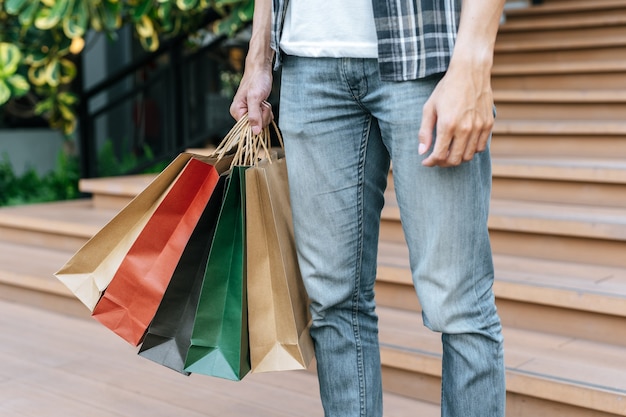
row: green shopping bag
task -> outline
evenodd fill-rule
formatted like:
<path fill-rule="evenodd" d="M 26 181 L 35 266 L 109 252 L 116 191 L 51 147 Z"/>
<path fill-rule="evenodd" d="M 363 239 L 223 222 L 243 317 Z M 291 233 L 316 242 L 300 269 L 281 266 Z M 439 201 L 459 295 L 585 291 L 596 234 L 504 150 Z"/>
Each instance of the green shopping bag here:
<path fill-rule="evenodd" d="M 194 321 L 191 342 L 185 362 L 185 371 L 234 380 L 241 380 L 250 370 L 248 338 L 245 256 L 245 173 L 247 166 L 234 166 L 231 171 L 211 248 Z"/>

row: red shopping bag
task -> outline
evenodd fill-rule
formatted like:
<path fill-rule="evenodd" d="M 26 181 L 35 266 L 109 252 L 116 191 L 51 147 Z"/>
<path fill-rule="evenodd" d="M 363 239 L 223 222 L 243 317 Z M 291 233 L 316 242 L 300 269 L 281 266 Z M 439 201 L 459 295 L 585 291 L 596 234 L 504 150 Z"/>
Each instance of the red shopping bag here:
<path fill-rule="evenodd" d="M 126 255 L 106 290 L 93 311 L 93 317 L 127 341 L 136 346 L 140 344 L 149 325 L 154 316 L 180 258 L 192 233 L 214 190 L 219 178 L 219 172 L 212 164 L 195 157 L 190 159 L 183 170 Z"/>

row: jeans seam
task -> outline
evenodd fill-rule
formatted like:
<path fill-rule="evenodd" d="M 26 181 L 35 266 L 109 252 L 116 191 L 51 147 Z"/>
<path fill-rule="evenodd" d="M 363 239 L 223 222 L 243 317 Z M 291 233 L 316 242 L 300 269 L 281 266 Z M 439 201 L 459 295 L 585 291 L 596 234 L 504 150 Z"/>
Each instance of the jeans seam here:
<path fill-rule="evenodd" d="M 474 163 L 479 166 L 476 167 L 478 173 L 477 180 L 473 182 L 474 190 L 473 195 L 480 196 L 479 200 L 481 207 L 481 220 L 487 221 L 488 215 L 488 205 L 484 203 L 483 195 L 484 191 L 484 177 L 481 164 L 485 162 L 482 161 L 482 155 L 477 155 L 475 159 L 468 163 Z M 477 289 L 478 284 L 477 279 L 477 269 L 480 251 L 485 249 L 480 245 L 474 245 L 474 254 L 472 258 L 473 262 L 472 266 L 473 294 L 475 298 L 475 302 L 480 306 L 481 323 L 488 323 L 488 319 L 491 314 L 486 310 L 484 305 L 480 302 L 480 298 Z M 486 332 L 488 337 L 493 338 L 493 334 L 490 332 Z M 493 284 L 493 276 L 491 279 Z"/>
<path fill-rule="evenodd" d="M 364 84 L 364 90 L 358 92 L 359 88 L 355 89 L 348 76 L 346 69 L 348 65 L 352 66 L 352 64 L 356 62 L 357 59 L 353 58 L 342 58 L 341 63 L 341 74 L 344 82 L 352 98 L 357 105 L 362 109 L 368 111 L 368 110 L 361 100 L 367 95 L 369 87 L 368 78 L 365 74 L 365 67 L 363 58 L 360 61 L 361 67 L 360 69 L 363 75 L 361 80 Z"/>
<path fill-rule="evenodd" d="M 353 299 L 353 309 L 352 313 L 354 337 L 357 348 L 357 362 L 359 382 L 359 393 L 361 417 L 367 417 L 366 402 L 366 393 L 364 369 L 362 345 L 361 344 L 359 323 L 358 319 L 359 313 L 359 303 L 363 255 L 364 233 L 363 217 L 364 215 L 364 176 L 365 157 L 371 122 L 371 118 L 369 118 L 369 122 L 365 124 L 362 135 L 361 146 L 359 153 L 357 193 L 358 229 L 358 235 L 357 258 L 355 276 L 355 283 Z"/>

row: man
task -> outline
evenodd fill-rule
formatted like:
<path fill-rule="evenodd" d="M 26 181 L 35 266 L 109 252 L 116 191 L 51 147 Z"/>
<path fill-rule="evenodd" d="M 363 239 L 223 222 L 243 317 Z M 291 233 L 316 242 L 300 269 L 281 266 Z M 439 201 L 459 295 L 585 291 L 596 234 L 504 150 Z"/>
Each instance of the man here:
<path fill-rule="evenodd" d="M 231 106 L 231 113 L 237 120 L 247 112 L 255 134 L 274 117 L 266 101 L 271 89 L 273 64 L 282 65 L 280 128 L 284 136 L 299 262 L 310 299 L 322 403 L 327 417 L 382 417 L 381 373 L 374 296 L 377 247 L 383 196 L 391 160 L 403 228 L 409 250 L 413 280 L 422 307 L 425 326 L 442 333 L 443 353 L 442 386 L 442 417 L 504 417 L 505 389 L 501 327 L 492 292 L 493 268 L 487 225 L 491 180 L 491 167 L 488 145 L 494 118 L 490 78 L 495 40 L 504 0 L 425 0 L 289 0 L 256 0 L 252 37 L 242 82 Z"/>

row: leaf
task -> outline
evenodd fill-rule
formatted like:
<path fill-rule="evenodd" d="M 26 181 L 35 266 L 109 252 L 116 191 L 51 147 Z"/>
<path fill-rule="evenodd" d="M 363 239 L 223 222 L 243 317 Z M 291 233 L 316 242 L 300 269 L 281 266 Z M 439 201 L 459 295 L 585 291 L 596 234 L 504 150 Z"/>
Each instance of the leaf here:
<path fill-rule="evenodd" d="M 32 25 L 40 5 L 40 0 L 29 0 L 28 4 L 24 10 L 19 14 L 18 19 L 21 25 L 25 27 L 28 27 Z"/>
<path fill-rule="evenodd" d="M 135 24 L 135 29 L 136 27 L 137 32 L 141 38 L 148 38 L 152 37 L 155 32 L 153 22 L 149 17 L 145 15 L 141 17 L 140 21 Z"/>
<path fill-rule="evenodd" d="M 12 15 L 16 15 L 23 7 L 26 4 L 27 0 L 6 0 L 5 7 L 6 12 Z"/>
<path fill-rule="evenodd" d="M 78 96 L 70 92 L 60 92 L 58 96 L 58 101 L 68 106 L 72 106 L 76 104 L 78 101 Z"/>
<path fill-rule="evenodd" d="M 45 80 L 47 84 L 53 87 L 57 87 L 61 82 L 61 67 L 60 63 L 58 59 L 54 58 L 49 63 L 46 67 L 45 72 Z"/>
<path fill-rule="evenodd" d="M 76 65 L 68 59 L 59 59 L 59 63 L 61 67 L 60 76 L 60 82 L 64 84 L 68 84 L 75 78 L 77 71 Z"/>
<path fill-rule="evenodd" d="M 116 2 L 109 0 L 104 0 L 101 7 L 100 6 L 102 21 L 104 27 L 107 31 L 111 32 L 119 28 L 122 24 L 121 14 L 122 8 L 121 10 L 122 3 Z"/>
<path fill-rule="evenodd" d="M 43 100 L 38 103 L 37 104 L 34 109 L 34 113 L 37 115 L 41 115 L 53 109 L 53 97 L 48 97 L 47 99 Z"/>
<path fill-rule="evenodd" d="M 159 47 L 160 44 L 157 32 L 153 32 L 152 36 L 148 37 L 141 37 L 140 40 L 140 44 L 141 42 L 143 48 L 147 50 L 152 52 L 156 51 Z"/>
<path fill-rule="evenodd" d="M 46 72 L 46 65 L 40 65 L 36 66 L 31 66 L 28 71 L 28 76 L 30 83 L 36 86 L 42 86 L 47 83 Z"/>
<path fill-rule="evenodd" d="M 11 97 L 11 91 L 10 89 L 5 82 L 1 79 L 0 80 L 0 106 L 6 103 Z"/>
<path fill-rule="evenodd" d="M 0 45 L 0 78 L 5 78 L 15 73 L 18 67 L 21 60 L 21 53 L 19 49 L 16 45 L 10 43 L 2 42 Z"/>
<path fill-rule="evenodd" d="M 27 82 L 26 78 L 19 74 L 15 74 L 7 79 L 8 84 L 11 89 L 14 96 L 19 97 L 25 95 L 29 91 L 30 87 L 29 83 Z"/>
<path fill-rule="evenodd" d="M 62 130 L 65 135 L 69 135 L 73 133 L 75 131 L 77 124 L 77 120 L 78 119 L 74 118 L 70 120 L 65 120 L 65 122 L 63 125 Z"/>
<path fill-rule="evenodd" d="M 69 107 L 62 103 L 58 103 L 58 108 L 60 112 L 63 119 L 67 120 L 71 120 L 76 118 L 75 114 Z"/>
<path fill-rule="evenodd" d="M 176 0 L 176 4 L 179 9 L 183 11 L 187 11 L 195 7 L 197 3 L 197 0 Z"/>
<path fill-rule="evenodd" d="M 34 50 L 29 52 L 28 55 L 24 58 L 24 62 L 29 65 L 43 65 L 44 61 L 47 60 L 48 56 L 47 54 L 41 51 L 41 49 L 37 49 L 39 50 Z"/>
<path fill-rule="evenodd" d="M 254 10 L 254 1 L 247 1 L 249 2 L 243 4 L 237 8 L 237 14 L 239 18 L 242 22 L 247 22 L 251 21 L 253 16 Z"/>
<path fill-rule="evenodd" d="M 55 0 L 53 7 L 49 9 L 41 9 L 37 16 L 35 20 L 35 26 L 39 29 L 48 30 L 56 26 L 61 20 L 64 17 L 69 5 L 69 0 Z"/>
<path fill-rule="evenodd" d="M 92 29 L 96 31 L 101 31 L 105 28 L 102 20 L 100 8 L 95 2 L 88 2 L 89 9 L 90 23 Z M 82 0 L 86 3 L 88 1 Z"/>
<path fill-rule="evenodd" d="M 72 39 L 80 37 L 83 37 L 86 32 L 89 21 L 89 11 L 87 3 L 85 0 L 75 0 L 71 12 L 67 14 L 63 20 L 63 29 L 66 36 Z"/>
<path fill-rule="evenodd" d="M 157 17 L 160 18 L 162 31 L 167 32 L 171 32 L 173 26 L 172 13 L 172 3 L 168 2 L 169 3 L 164 3 L 159 6 L 157 10 Z"/>
<path fill-rule="evenodd" d="M 139 0 L 138 4 L 137 5 L 133 7 L 132 17 L 135 22 L 141 20 L 142 16 L 147 15 L 150 11 L 153 1 L 151 0 Z"/>

